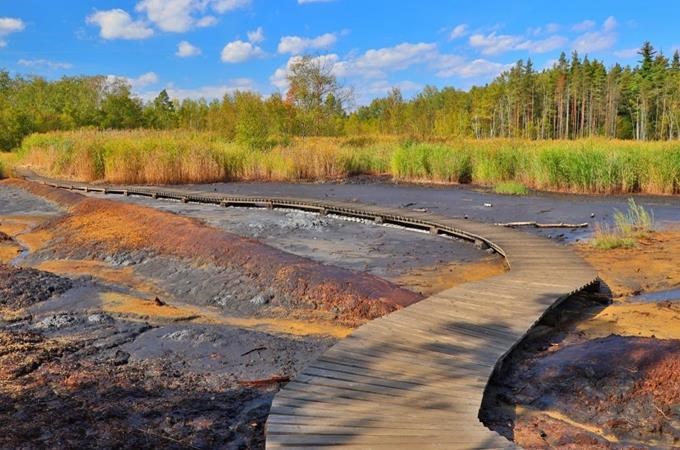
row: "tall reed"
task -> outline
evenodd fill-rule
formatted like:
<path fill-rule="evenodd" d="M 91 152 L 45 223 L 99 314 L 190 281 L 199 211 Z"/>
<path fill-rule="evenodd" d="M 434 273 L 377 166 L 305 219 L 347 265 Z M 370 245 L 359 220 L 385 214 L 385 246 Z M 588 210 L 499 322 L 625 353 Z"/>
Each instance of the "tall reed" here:
<path fill-rule="evenodd" d="M 643 193 L 680 194 L 680 142 L 643 142 L 595 139 L 572 141 L 538 141 L 506 139 L 441 141 L 436 143 L 407 141 L 391 136 L 357 136 L 345 138 L 296 138 L 268 149 L 257 149 L 224 140 L 216 134 L 188 131 L 109 131 L 81 130 L 31 135 L 25 139 L 20 150 L 21 161 L 48 175 L 86 180 L 135 183 L 172 183 L 211 182 L 223 180 L 275 180 L 282 181 L 338 179 L 354 175 L 390 175 L 397 180 L 414 182 L 465 183 L 488 185 L 515 182 L 532 189 L 585 193 Z"/>

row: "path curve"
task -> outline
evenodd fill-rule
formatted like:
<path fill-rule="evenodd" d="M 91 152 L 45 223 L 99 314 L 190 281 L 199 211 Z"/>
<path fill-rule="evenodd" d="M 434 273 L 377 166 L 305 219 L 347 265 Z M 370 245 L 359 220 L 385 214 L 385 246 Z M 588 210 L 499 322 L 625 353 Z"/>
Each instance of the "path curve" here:
<path fill-rule="evenodd" d="M 438 235 L 458 237 L 489 246 L 505 257 L 510 270 L 502 275 L 448 289 L 411 306 L 365 324 L 330 349 L 300 373 L 275 396 L 267 423 L 266 440 L 267 449 L 319 448 L 374 449 L 485 449 L 517 448 L 513 443 L 485 427 L 479 420 L 479 410 L 487 383 L 495 368 L 545 312 L 569 296 L 597 282 L 596 273 L 592 267 L 568 248 L 527 233 L 481 223 L 397 209 L 361 205 L 354 203 L 260 196 L 235 196 L 165 187 L 105 186 L 49 180 L 29 173 L 24 178 L 59 188 L 235 206 L 252 206 L 295 209 L 361 218 L 426 230 Z"/>

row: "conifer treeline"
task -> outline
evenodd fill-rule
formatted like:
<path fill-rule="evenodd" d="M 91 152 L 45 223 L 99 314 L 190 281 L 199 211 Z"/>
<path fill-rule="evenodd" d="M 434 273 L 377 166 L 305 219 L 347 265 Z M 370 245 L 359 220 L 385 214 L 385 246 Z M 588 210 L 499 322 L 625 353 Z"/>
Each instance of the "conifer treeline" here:
<path fill-rule="evenodd" d="M 387 97 L 374 100 L 370 105 L 359 109 L 350 119 L 350 129 L 393 134 L 408 130 L 415 135 L 426 136 L 494 138 L 492 137 L 512 137 L 536 139 L 571 139 L 598 136 L 626 139 L 651 140 L 680 139 L 680 56 L 677 51 L 670 59 L 655 50 L 650 43 L 645 43 L 640 51 L 640 63 L 634 67 L 624 67 L 617 64 L 608 69 L 603 62 L 580 57 L 574 52 L 570 59 L 563 53 L 552 68 L 537 72 L 530 61 L 520 61 L 512 68 L 484 87 L 474 87 L 468 93 L 448 87 L 440 90 L 428 86 L 411 101 L 404 101 L 399 91 L 393 90 Z"/>
<path fill-rule="evenodd" d="M 563 53 L 552 68 L 536 71 L 531 61 L 521 61 L 487 85 L 464 91 L 449 87 L 441 89 L 428 87 L 408 101 L 397 89 L 350 113 L 343 109 L 345 97 L 337 82 L 324 67 L 313 67 L 314 58 L 304 59 L 289 81 L 293 87 L 285 97 L 275 93 L 266 98 L 251 92 L 238 92 L 210 102 L 203 100 L 171 100 L 164 90 L 152 101 L 145 103 L 135 96 L 125 82 L 104 77 L 67 77 L 51 82 L 39 77 L 12 77 L 7 71 L 0 71 L 0 150 L 18 147 L 22 138 L 30 133 L 91 127 L 102 129 L 127 129 L 136 128 L 205 130 L 218 133 L 230 140 L 241 140 L 253 146 L 265 146 L 291 136 L 384 134 L 413 136 L 421 139 L 470 137 L 477 138 L 511 137 L 533 139 L 572 139 L 600 136 L 624 139 L 655 140 L 680 139 L 680 56 L 677 51 L 670 59 L 646 42 L 639 51 L 639 63 L 633 67 L 616 64 L 608 69 L 603 62 L 574 54 L 569 58 Z"/>

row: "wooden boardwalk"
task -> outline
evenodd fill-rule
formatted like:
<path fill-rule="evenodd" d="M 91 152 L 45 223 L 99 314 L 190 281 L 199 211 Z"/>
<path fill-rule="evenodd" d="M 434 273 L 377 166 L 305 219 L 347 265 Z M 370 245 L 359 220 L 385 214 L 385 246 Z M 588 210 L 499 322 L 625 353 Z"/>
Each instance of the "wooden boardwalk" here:
<path fill-rule="evenodd" d="M 588 264 L 567 248 L 530 234 L 496 226 L 397 209 L 363 206 L 353 203 L 285 198 L 237 196 L 154 187 L 106 187 L 67 183 L 28 177 L 56 187 L 230 205 L 291 208 L 363 218 L 427 230 L 436 234 L 484 242 L 506 258 L 510 270 L 502 275 L 449 289 L 406 308 L 365 324 L 313 362 L 276 395 L 266 425 L 267 449 L 311 449 L 315 448 L 376 449 L 494 449 L 517 448 L 514 444 L 484 426 L 478 417 L 486 385 L 496 366 L 546 310 L 572 294 L 596 282 L 596 273 Z"/>

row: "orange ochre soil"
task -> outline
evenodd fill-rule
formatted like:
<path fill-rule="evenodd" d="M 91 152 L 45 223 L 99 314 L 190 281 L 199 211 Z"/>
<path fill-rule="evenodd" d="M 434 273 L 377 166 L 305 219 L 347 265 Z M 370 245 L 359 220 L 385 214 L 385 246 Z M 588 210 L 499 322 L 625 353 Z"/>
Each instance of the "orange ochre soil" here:
<path fill-rule="evenodd" d="M 238 236 L 206 225 L 197 220 L 161 211 L 148 207 L 86 197 L 79 194 L 19 180 L 2 181 L 53 201 L 68 208 L 68 214 L 48 221 L 31 232 L 17 237 L 29 248 L 43 247 L 49 240 L 51 245 L 93 249 L 100 253 L 113 254 L 124 251 L 147 250 L 157 254 L 189 259 L 195 262 L 237 268 L 264 289 L 280 292 L 300 303 L 302 307 L 337 312 L 339 321 L 346 325 L 356 325 L 409 305 L 422 299 L 421 295 L 374 276 L 326 265 L 273 248 L 252 239 Z"/>

